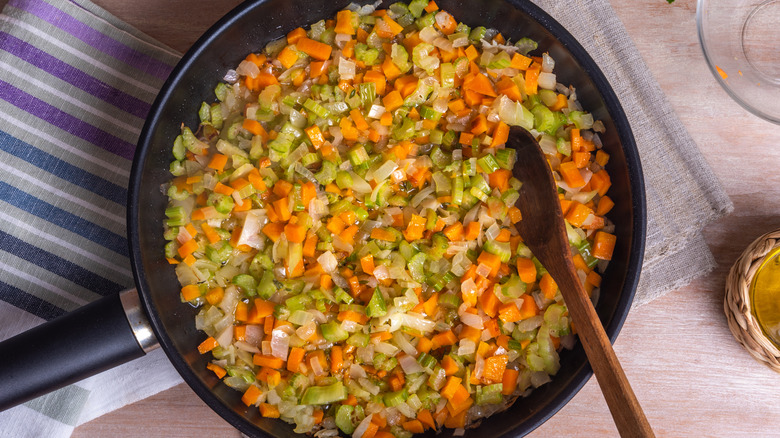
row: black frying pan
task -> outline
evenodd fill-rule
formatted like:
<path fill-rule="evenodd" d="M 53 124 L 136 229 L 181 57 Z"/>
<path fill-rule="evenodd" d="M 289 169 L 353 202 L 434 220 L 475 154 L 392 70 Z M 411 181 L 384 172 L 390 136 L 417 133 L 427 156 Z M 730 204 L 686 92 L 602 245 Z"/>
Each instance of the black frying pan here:
<path fill-rule="evenodd" d="M 196 309 L 180 302 L 179 285 L 172 268 L 164 258 L 163 220 L 167 199 L 160 187 L 172 178 L 167 169 L 172 158 L 171 147 L 182 123 L 197 126 L 197 111 L 202 101 L 214 101 L 213 89 L 228 68 L 233 68 L 249 53 L 297 28 L 332 16 L 348 4 L 349 0 L 325 1 L 258 0 L 242 4 L 214 25 L 187 53 L 169 77 L 150 112 L 141 135 L 132 171 L 128 204 L 128 227 L 130 250 L 138 293 L 132 291 L 106 298 L 0 344 L 0 410 L 140 356 L 156 344 L 146 325 L 147 316 L 158 342 L 185 381 L 213 409 L 242 432 L 254 436 L 296 437 L 289 425 L 260 417 L 257 409 L 243 406 L 240 393 L 222 384 L 207 368 L 208 355 L 199 355 L 196 348 L 205 336 L 194 328 Z M 554 56 L 559 82 L 575 85 L 581 104 L 605 124 L 607 131 L 601 138 L 610 157 L 608 167 L 613 183 L 610 194 L 616 204 L 609 216 L 615 224 L 618 243 L 604 279 L 597 311 L 611 341 L 615 339 L 630 308 L 643 260 L 646 218 L 643 180 L 637 149 L 623 110 L 602 72 L 577 41 L 553 19 L 530 2 L 517 0 L 438 0 L 439 5 L 464 23 L 496 28 L 513 41 L 526 36 L 539 42 L 539 47 Z M 495 415 L 476 429 L 468 430 L 465 436 L 518 436 L 528 433 L 550 417 L 577 393 L 592 373 L 580 345 L 561 354 L 561 369 L 551 382 L 533 391 L 529 397 L 519 399 L 509 410 Z M 143 313 L 136 306 L 140 295 Z"/>

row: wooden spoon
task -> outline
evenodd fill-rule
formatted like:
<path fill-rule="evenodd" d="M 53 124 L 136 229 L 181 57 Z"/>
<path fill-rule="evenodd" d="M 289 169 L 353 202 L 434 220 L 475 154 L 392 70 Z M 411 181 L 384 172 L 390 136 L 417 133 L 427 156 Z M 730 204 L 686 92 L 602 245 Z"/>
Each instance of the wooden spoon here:
<path fill-rule="evenodd" d="M 522 220 L 516 225 L 525 243 L 551 275 L 559 287 L 576 330 L 612 415 L 621 437 L 654 437 L 653 432 L 616 356 L 592 303 L 576 273 L 555 183 L 546 158 L 532 135 L 523 128 L 511 128 L 507 145 L 517 150 L 517 162 L 512 173 L 522 182 L 517 207 L 521 210 Z"/>

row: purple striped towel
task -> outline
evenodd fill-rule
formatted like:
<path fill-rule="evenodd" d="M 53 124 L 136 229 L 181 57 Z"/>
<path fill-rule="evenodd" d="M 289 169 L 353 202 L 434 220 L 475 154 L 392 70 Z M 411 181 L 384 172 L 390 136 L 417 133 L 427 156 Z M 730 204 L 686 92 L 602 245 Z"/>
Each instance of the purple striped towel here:
<path fill-rule="evenodd" d="M 0 213 L 0 333 L 1 340 L 111 293 L 133 286 L 125 234 L 125 208 L 128 179 L 136 142 L 146 115 L 158 91 L 180 55 L 134 29 L 86 0 L 10 0 L 0 16 Z M 159 349 L 141 359 L 0 413 L 0 437 L 68 437 L 77 425 L 172 386 L 182 381 Z"/>

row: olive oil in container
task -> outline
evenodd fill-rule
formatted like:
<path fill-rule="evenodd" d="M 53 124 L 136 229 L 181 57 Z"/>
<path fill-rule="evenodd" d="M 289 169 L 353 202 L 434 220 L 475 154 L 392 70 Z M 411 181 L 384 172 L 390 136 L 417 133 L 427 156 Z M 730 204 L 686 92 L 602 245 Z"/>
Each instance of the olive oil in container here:
<path fill-rule="evenodd" d="M 764 260 L 759 267 L 751 284 L 751 294 L 752 312 L 764 333 L 776 346 L 780 347 L 780 247 L 766 255 Z"/>

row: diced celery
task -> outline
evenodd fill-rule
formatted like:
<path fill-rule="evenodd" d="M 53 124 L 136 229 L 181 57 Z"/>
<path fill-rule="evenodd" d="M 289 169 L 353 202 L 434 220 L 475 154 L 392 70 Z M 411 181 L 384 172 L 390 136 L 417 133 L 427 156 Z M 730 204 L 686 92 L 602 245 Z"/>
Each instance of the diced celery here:
<path fill-rule="evenodd" d="M 330 161 L 324 160 L 322 164 L 320 171 L 315 174 L 315 177 L 321 185 L 326 185 L 334 181 L 337 175 L 337 168 L 335 164 Z"/>
<path fill-rule="evenodd" d="M 328 386 L 314 386 L 307 388 L 302 397 L 301 398 L 301 404 L 306 405 L 322 405 L 332 403 L 346 399 L 348 395 L 347 388 L 339 381 Z"/>
<path fill-rule="evenodd" d="M 423 11 L 429 2 L 426 0 L 413 0 L 409 3 L 408 8 L 409 12 L 415 17 L 418 18 L 422 15 Z"/>
<path fill-rule="evenodd" d="M 495 158 L 492 154 L 487 154 L 477 160 L 480 167 L 487 173 L 492 173 L 499 169 L 499 165 Z"/>
<path fill-rule="evenodd" d="M 346 341 L 348 345 L 356 347 L 367 347 L 370 337 L 369 335 L 361 332 L 359 332 L 351 335 Z"/>
<path fill-rule="evenodd" d="M 248 296 L 253 296 L 257 294 L 257 282 L 255 278 L 250 275 L 246 274 L 240 274 L 233 277 L 231 281 L 234 285 L 238 286 Z"/>
<path fill-rule="evenodd" d="M 261 279 L 257 287 L 257 294 L 262 298 L 267 300 L 272 297 L 275 293 L 277 288 L 274 282 L 274 276 L 272 270 L 266 270 L 263 274 Z"/>
<path fill-rule="evenodd" d="M 519 50 L 521 54 L 526 55 L 530 52 L 536 50 L 538 47 L 538 43 L 530 38 L 524 37 L 517 41 L 515 45 Z"/>
<path fill-rule="evenodd" d="M 327 341 L 332 342 L 340 342 L 345 340 L 349 337 L 349 333 L 340 326 L 338 322 L 334 321 L 330 321 L 319 326 L 322 333 L 322 335 Z"/>
<path fill-rule="evenodd" d="M 338 406 L 335 415 L 335 423 L 338 428 L 344 433 L 350 436 L 354 431 L 356 427 L 352 420 L 352 416 L 354 409 L 354 407 L 350 405 L 342 405 L 344 404 Z"/>
<path fill-rule="evenodd" d="M 509 242 L 498 242 L 494 240 L 486 240 L 484 244 L 484 250 L 492 254 L 499 256 L 502 262 L 503 263 L 507 263 L 511 257 L 511 248 Z"/>
<path fill-rule="evenodd" d="M 384 395 L 383 399 L 385 406 L 390 407 L 394 407 L 401 403 L 406 401 L 409 396 L 408 391 L 404 388 L 398 391 L 387 393 Z"/>
<path fill-rule="evenodd" d="M 502 391 L 503 385 L 500 383 L 484 386 L 476 386 L 476 405 L 493 404 L 497 404 L 503 402 L 503 398 Z"/>
<path fill-rule="evenodd" d="M 384 299 L 381 292 L 380 293 L 379 288 L 375 288 L 372 297 L 369 302 L 366 308 L 366 313 L 370 318 L 384 316 L 387 312 L 387 307 Z"/>

